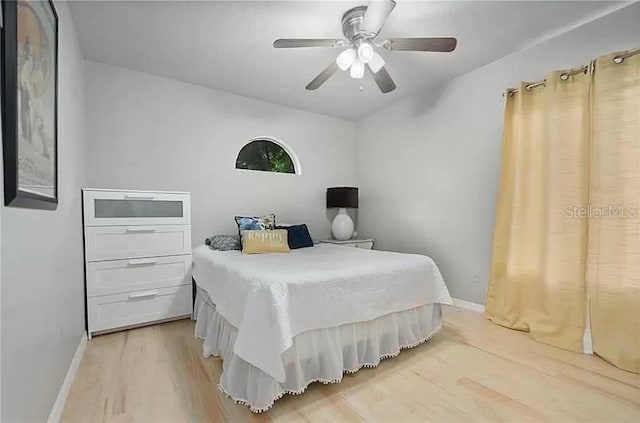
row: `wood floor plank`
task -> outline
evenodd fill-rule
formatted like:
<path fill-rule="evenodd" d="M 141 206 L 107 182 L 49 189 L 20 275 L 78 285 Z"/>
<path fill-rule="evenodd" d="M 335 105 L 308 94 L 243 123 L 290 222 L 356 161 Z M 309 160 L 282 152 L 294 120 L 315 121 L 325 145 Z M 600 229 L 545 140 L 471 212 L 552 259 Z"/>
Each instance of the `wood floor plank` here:
<path fill-rule="evenodd" d="M 526 334 L 493 325 L 478 314 L 447 307 L 443 330 L 430 341 L 414 349 L 403 351 L 399 357 L 383 361 L 376 369 L 364 369 L 353 375 L 346 375 L 340 384 L 312 384 L 303 395 L 283 397 L 268 413 L 255 414 L 224 396 L 216 387 L 223 367 L 220 358 L 202 356 L 202 343 L 193 336 L 193 322 L 185 320 L 95 337 L 88 345 L 63 413 L 62 422 L 279 422 L 430 422 L 519 422 L 526 421 L 563 422 L 640 422 L 640 375 L 619 370 L 597 357 L 575 354 L 532 341 Z"/>

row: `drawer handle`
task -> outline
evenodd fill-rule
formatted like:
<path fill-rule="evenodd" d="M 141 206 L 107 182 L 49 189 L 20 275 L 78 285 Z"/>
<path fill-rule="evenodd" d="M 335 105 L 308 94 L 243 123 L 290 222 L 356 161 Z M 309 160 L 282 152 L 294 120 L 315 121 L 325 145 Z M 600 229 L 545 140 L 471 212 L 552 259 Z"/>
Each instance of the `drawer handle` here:
<path fill-rule="evenodd" d="M 145 233 L 154 232 L 158 229 L 151 227 L 147 227 L 149 228 L 127 228 L 126 231 L 128 233 Z"/>
<path fill-rule="evenodd" d="M 130 294 L 129 297 L 131 299 L 136 299 L 149 298 L 154 297 L 158 295 L 158 290 L 154 290 L 150 291 L 140 292 Z"/>
<path fill-rule="evenodd" d="M 126 199 L 148 200 L 152 200 L 156 198 L 155 197 L 154 195 L 139 195 L 131 194 L 127 194 L 123 197 Z"/>
<path fill-rule="evenodd" d="M 158 262 L 158 260 L 150 259 L 151 260 L 144 259 L 140 259 L 142 260 L 132 260 L 128 261 L 128 265 L 130 266 L 149 265 L 157 264 Z"/>

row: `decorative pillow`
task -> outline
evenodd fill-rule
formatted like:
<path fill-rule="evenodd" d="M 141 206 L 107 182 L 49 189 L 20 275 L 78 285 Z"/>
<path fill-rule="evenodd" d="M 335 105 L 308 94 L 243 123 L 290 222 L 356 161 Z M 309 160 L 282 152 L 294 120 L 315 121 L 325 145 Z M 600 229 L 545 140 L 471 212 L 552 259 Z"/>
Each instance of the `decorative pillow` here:
<path fill-rule="evenodd" d="M 235 216 L 235 221 L 238 226 L 238 230 L 241 246 L 243 243 L 242 232 L 246 230 L 271 230 L 275 229 L 275 215 L 273 214 L 260 217 L 253 217 Z"/>
<path fill-rule="evenodd" d="M 276 226 L 276 229 L 282 229 L 287 230 L 288 234 L 288 244 L 290 249 L 296 249 L 309 247 L 313 247 L 314 245 L 313 241 L 309 233 L 308 228 L 306 224 L 301 224 L 301 225 L 279 226 L 281 225 Z"/>
<path fill-rule="evenodd" d="M 287 241 L 287 230 L 242 230 L 243 248 L 242 252 L 246 254 L 275 253 L 288 253 L 290 250 Z"/>
<path fill-rule="evenodd" d="M 241 246 L 239 236 L 235 235 L 214 235 L 213 237 L 207 238 L 205 242 L 212 250 L 223 251 L 237 250 L 241 250 Z"/>

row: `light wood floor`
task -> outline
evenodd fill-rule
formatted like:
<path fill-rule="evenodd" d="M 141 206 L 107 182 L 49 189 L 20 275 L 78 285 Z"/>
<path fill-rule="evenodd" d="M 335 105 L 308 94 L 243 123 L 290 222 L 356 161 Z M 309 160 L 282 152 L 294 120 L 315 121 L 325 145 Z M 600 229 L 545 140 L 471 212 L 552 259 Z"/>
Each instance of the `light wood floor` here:
<path fill-rule="evenodd" d="M 222 395 L 216 387 L 221 370 L 221 361 L 216 358 L 203 358 L 201 342 L 193 337 L 193 323 L 186 320 L 97 337 L 90 341 L 64 411 L 62 422 L 242 422 L 246 421 L 371 422 L 406 422 L 421 421 L 456 422 L 471 421 L 640 422 L 640 375 L 621 371 L 596 357 L 578 355 L 531 341 L 526 334 L 502 328 L 485 321 L 481 315 L 448 307 L 443 330 L 430 341 L 414 349 L 403 351 L 399 357 L 383 361 L 378 368 L 362 370 L 354 375 L 346 376 L 341 384 L 330 385 L 314 384 L 301 396 L 285 396 L 267 413 L 256 415 Z"/>

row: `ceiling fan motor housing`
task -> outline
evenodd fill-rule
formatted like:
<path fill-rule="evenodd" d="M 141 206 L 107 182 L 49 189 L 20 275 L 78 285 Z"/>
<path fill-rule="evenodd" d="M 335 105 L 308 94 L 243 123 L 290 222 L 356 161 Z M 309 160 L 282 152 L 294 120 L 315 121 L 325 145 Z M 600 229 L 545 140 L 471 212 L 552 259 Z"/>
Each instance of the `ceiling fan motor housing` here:
<path fill-rule="evenodd" d="M 359 31 L 363 22 L 365 13 L 367 9 L 367 6 L 358 6 L 345 12 L 342 18 L 342 31 L 346 39 L 353 43 L 357 48 L 357 40 L 363 40 L 365 36 Z"/>

